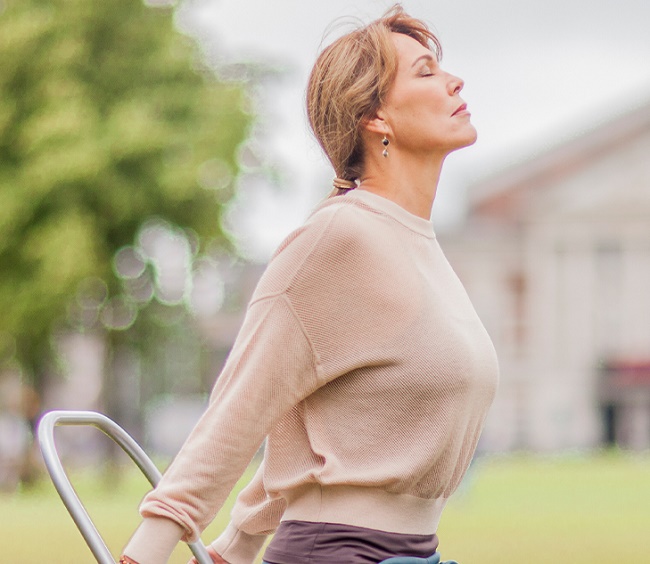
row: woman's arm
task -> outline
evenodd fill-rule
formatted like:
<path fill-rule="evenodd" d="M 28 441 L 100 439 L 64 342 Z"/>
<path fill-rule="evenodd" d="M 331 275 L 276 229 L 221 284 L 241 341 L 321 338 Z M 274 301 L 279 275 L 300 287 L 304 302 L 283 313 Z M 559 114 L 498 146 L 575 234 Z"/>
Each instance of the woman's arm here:
<path fill-rule="evenodd" d="M 124 552 L 140 564 L 164 564 L 178 541 L 193 542 L 214 517 L 266 436 L 281 416 L 320 386 L 316 358 L 302 327 L 286 297 L 280 295 L 257 301 L 250 306 L 241 331 L 211 395 L 210 405 L 156 488 L 145 497 L 140 509 L 144 519 Z M 236 534 L 230 531 L 228 543 L 238 555 L 249 554 L 263 544 L 266 531 L 254 535 L 235 528 Z M 229 558 L 230 552 L 223 552 L 232 564 L 244 563 L 245 557 Z M 260 499 L 262 506 L 267 506 L 266 499 Z M 252 506 L 253 514 L 259 510 Z"/>
<path fill-rule="evenodd" d="M 231 522 L 218 538 L 214 540 L 210 546 L 227 561 L 236 564 L 242 562 L 249 563 L 253 561 L 265 542 L 268 534 L 273 533 L 278 526 L 287 504 L 283 498 L 270 498 L 265 489 L 263 480 L 264 470 L 264 463 L 262 463 L 251 481 L 239 494 L 231 513 Z"/>
<path fill-rule="evenodd" d="M 143 521 L 127 545 L 124 550 L 124 555 L 138 564 L 147 564 L 150 562 L 166 562 L 169 556 L 182 537 L 184 532 L 183 528 L 173 521 L 163 518 L 157 518 L 153 517 Z M 151 539 L 157 540 L 151 543 Z"/>

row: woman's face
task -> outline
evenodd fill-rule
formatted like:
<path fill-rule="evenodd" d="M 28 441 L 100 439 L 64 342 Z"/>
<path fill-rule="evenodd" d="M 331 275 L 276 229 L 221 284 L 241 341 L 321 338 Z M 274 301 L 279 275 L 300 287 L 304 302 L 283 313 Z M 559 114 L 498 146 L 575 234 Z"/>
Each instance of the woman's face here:
<path fill-rule="evenodd" d="M 440 153 L 445 155 L 452 151 L 473 144 L 476 139 L 476 131 L 470 120 L 470 114 L 459 94 L 464 85 L 463 81 L 441 69 L 434 53 L 412 38 L 403 34 L 392 33 L 398 56 L 398 66 L 394 82 L 382 107 L 378 113 L 390 128 L 388 133 L 390 141 L 401 150 L 416 153 Z"/>

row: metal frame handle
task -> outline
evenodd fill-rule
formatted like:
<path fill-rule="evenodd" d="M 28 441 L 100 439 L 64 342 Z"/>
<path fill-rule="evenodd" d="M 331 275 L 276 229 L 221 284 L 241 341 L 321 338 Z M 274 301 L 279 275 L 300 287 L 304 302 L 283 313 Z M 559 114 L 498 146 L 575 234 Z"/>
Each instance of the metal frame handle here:
<path fill-rule="evenodd" d="M 59 495 L 98 563 L 103 564 L 116 564 L 114 559 L 71 484 L 59 458 L 54 439 L 54 427 L 59 426 L 94 426 L 118 444 L 128 455 L 139 468 L 154 488 L 163 476 L 136 441 L 123 429 L 112 420 L 100 413 L 89 411 L 50 411 L 41 418 L 37 432 L 39 445 L 48 471 Z M 188 544 L 199 564 L 212 564 L 212 560 L 203 544 L 199 541 Z"/>

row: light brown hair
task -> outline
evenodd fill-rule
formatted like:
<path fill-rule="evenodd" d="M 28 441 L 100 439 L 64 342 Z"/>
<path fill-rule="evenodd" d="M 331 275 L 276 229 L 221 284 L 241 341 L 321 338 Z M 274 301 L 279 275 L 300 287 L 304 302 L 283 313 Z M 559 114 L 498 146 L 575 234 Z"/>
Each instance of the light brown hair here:
<path fill-rule="evenodd" d="M 362 175 L 364 163 L 364 151 L 361 134 L 364 120 L 371 118 L 381 106 L 394 80 L 397 68 L 397 54 L 390 33 L 400 33 L 411 37 L 432 51 L 440 60 L 442 52 L 440 43 L 425 23 L 406 14 L 399 3 L 385 13 L 382 17 L 339 38 L 321 52 L 312 70 L 307 87 L 307 112 L 311 128 L 333 167 L 337 177 L 351 181 L 359 179 Z"/>

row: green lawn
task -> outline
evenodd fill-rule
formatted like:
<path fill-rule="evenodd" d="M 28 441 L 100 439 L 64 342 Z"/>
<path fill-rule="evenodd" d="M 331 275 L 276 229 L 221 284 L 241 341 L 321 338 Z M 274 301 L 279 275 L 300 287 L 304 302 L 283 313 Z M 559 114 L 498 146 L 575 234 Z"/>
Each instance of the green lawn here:
<path fill-rule="evenodd" d="M 443 558 L 454 558 L 462 564 L 547 564 L 554 562 L 581 564 L 609 561 L 630 564 L 650 564 L 650 456 L 602 453 L 591 455 L 572 455 L 551 457 L 517 456 L 483 458 L 473 465 L 465 482 L 445 511 L 439 531 Z M 0 561 L 13 564 L 93 562 L 93 558 L 50 483 L 45 481 L 36 488 L 14 495 L 0 494 Z M 75 477 L 74 482 L 91 515 L 112 551 L 117 554 L 138 522 L 137 503 L 147 489 L 146 481 L 134 472 L 128 471 L 122 480 L 109 486 L 99 477 L 86 473 Z M 209 541 L 225 526 L 228 510 L 227 506 L 203 536 Z M 187 547 L 179 547 L 171 563 L 185 563 L 190 555 Z"/>
<path fill-rule="evenodd" d="M 650 456 L 628 456 L 606 452 L 599 455 L 544 458 L 525 456 L 487 459 L 479 462 L 468 477 L 465 491 L 458 492 L 446 509 L 439 530 L 443 557 L 456 559 L 462 564 L 548 564 L 552 562 L 579 564 L 610 562 L 633 564 L 650 564 Z"/>

